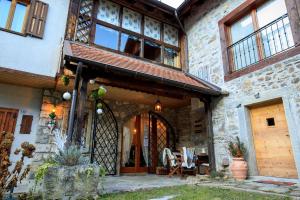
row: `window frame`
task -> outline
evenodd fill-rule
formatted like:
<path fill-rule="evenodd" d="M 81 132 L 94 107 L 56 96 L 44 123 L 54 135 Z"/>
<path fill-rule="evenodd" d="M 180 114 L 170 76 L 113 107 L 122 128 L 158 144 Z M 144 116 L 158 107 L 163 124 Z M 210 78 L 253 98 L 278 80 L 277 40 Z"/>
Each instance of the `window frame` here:
<path fill-rule="evenodd" d="M 300 11 L 295 10 L 295 5 L 300 3 L 295 0 L 285 0 L 288 16 L 290 23 L 295 46 L 287 50 L 271 56 L 267 58 L 261 59 L 263 57 L 262 52 L 262 41 L 257 37 L 256 39 L 258 51 L 258 56 L 259 61 L 240 70 L 236 71 L 232 71 L 232 58 L 229 54 L 227 50 L 231 43 L 231 38 L 230 29 L 231 25 L 246 15 L 250 15 L 252 19 L 255 31 L 259 29 L 256 12 L 256 9 L 263 4 L 269 0 L 247 0 L 236 8 L 222 19 L 218 22 L 220 34 L 221 47 L 224 72 L 224 80 L 229 81 L 236 78 L 263 68 L 267 66 L 296 55 L 300 53 L 300 38 L 298 34 L 300 34 L 300 27 L 299 23 L 300 21 L 299 17 Z"/>
<path fill-rule="evenodd" d="M 26 36 L 26 29 L 28 21 L 29 14 L 31 3 L 31 1 L 29 0 L 11 0 L 11 4 L 9 10 L 8 16 L 6 21 L 5 28 L 0 27 L 0 30 L 3 31 L 19 35 L 24 36 Z M 17 3 L 25 4 L 27 6 L 22 26 L 22 31 L 20 32 L 16 32 L 18 31 L 11 30 L 11 28 L 15 14 L 15 11 Z"/>
<path fill-rule="evenodd" d="M 98 48 L 99 48 L 114 52 L 131 57 L 138 58 L 144 60 L 170 68 L 180 70 L 184 69 L 183 68 L 181 53 L 180 30 L 178 27 L 152 17 L 144 13 L 138 11 L 128 6 L 121 4 L 115 3 L 120 6 L 119 19 L 119 26 L 100 20 L 97 17 L 99 5 L 99 1 L 97 0 L 94 5 L 94 7 L 91 18 L 92 22 L 92 27 L 91 27 L 89 44 Z M 98 45 L 94 43 L 96 35 L 96 24 L 109 28 L 113 29 L 119 32 L 118 46 L 117 50 Z M 124 8 L 137 12 L 142 15 L 141 28 L 141 33 L 134 32 L 129 30 L 122 27 L 123 11 Z M 141 43 L 141 47 L 140 56 L 131 55 L 120 50 L 121 42 L 121 37 L 122 33 L 124 33 L 139 38 Z M 144 28 L 145 16 L 156 20 L 160 22 L 160 40 L 155 39 L 144 35 Z M 161 57 L 160 62 L 144 58 L 144 44 L 145 40 L 155 43 L 160 46 L 161 52 Z M 178 29 L 178 46 L 176 46 L 163 42 L 164 36 L 164 30 L 163 28 L 164 24 L 169 25 Z M 164 48 L 169 48 L 174 50 L 178 52 L 179 59 L 180 59 L 178 67 L 164 64 Z M 114 3 L 114 1 L 110 1 Z"/>

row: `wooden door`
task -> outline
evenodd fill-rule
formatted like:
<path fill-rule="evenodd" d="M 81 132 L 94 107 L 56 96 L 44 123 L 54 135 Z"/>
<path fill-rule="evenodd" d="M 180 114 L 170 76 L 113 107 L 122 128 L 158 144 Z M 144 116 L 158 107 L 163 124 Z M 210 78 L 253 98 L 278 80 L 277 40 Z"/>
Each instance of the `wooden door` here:
<path fill-rule="evenodd" d="M 145 160 L 143 154 L 143 147 L 142 140 L 143 138 L 141 137 L 142 133 L 141 126 L 141 115 L 137 115 L 132 119 L 128 122 L 133 124 L 134 129 L 130 131 L 131 137 L 132 137 L 131 142 L 131 146 L 129 154 L 128 161 L 122 165 L 123 159 L 125 159 L 123 156 L 121 159 L 121 173 L 141 173 L 148 172 L 148 168 L 145 163 Z M 123 132 L 122 151 L 122 156 L 124 151 L 124 145 L 126 134 L 125 136 Z"/>
<path fill-rule="evenodd" d="M 287 125 L 284 109 L 282 102 L 276 102 L 271 104 L 267 105 L 252 107 L 250 110 L 252 128 L 258 169 L 261 176 L 269 176 L 289 178 L 297 178 L 297 172 L 296 168 Z"/>
<path fill-rule="evenodd" d="M 18 110 L 12 109 L 0 108 L 0 141 L 2 141 L 3 137 L 2 132 L 5 132 L 14 133 L 16 124 L 16 122 L 18 114 Z"/>

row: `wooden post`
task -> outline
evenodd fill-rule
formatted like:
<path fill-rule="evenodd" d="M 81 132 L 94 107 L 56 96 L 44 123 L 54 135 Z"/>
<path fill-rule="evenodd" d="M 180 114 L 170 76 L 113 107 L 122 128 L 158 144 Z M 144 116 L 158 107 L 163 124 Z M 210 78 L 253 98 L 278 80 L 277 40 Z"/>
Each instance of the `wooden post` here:
<path fill-rule="evenodd" d="M 73 139 L 76 145 L 79 146 L 81 145 L 82 131 L 84 127 L 84 122 L 85 110 L 87 99 L 87 90 L 88 80 L 90 80 L 86 77 L 82 77 L 81 82 L 80 91 L 79 96 L 77 113 L 76 120 L 76 125 L 75 123 L 76 128 L 74 131 L 74 139 Z"/>
<path fill-rule="evenodd" d="M 151 133 L 152 135 L 152 146 L 151 144 L 152 151 L 151 149 L 152 157 L 152 164 L 151 168 L 152 168 L 151 172 L 154 173 L 155 173 L 157 165 L 158 165 L 158 161 L 159 157 L 158 159 L 157 142 L 157 118 L 153 116 L 151 117 L 152 129 Z"/>
<path fill-rule="evenodd" d="M 208 151 L 209 159 L 210 169 L 213 171 L 217 170 L 216 169 L 215 157 L 214 146 L 214 138 L 212 122 L 212 121 L 211 102 L 206 100 L 204 102 L 205 105 L 206 121 L 208 136 Z"/>
<path fill-rule="evenodd" d="M 77 99 L 78 88 L 81 75 L 83 64 L 80 62 L 79 61 L 76 71 L 76 75 L 75 79 L 73 92 L 72 95 L 72 99 L 70 111 L 69 118 L 68 128 L 67 137 L 67 146 L 70 146 L 72 142 L 73 130 L 75 114 Z"/>

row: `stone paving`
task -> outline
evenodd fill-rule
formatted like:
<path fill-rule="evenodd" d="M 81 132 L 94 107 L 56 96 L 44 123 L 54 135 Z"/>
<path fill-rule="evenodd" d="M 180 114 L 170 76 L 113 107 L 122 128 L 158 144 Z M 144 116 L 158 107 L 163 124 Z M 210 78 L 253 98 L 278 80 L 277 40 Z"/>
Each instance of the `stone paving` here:
<path fill-rule="evenodd" d="M 167 176 L 146 175 L 144 176 L 127 176 L 111 177 L 107 177 L 104 186 L 104 192 L 107 193 L 125 192 L 134 191 L 142 189 L 148 189 L 164 187 L 172 186 L 176 186 L 189 184 L 193 184 L 201 186 L 217 187 L 221 188 L 232 189 L 250 192 L 264 193 L 282 196 L 289 196 L 295 199 L 300 199 L 300 184 L 299 180 L 295 179 L 274 179 L 280 181 L 284 181 L 293 182 L 296 184 L 292 186 L 280 186 L 272 184 L 254 182 L 260 180 L 271 180 L 275 178 L 261 177 L 253 177 L 250 179 L 242 182 L 238 182 L 230 179 L 225 181 L 226 180 L 213 180 L 206 176 L 191 176 L 184 179 L 177 177 L 168 178 Z M 165 200 L 173 198 L 169 196 L 160 198 Z"/>

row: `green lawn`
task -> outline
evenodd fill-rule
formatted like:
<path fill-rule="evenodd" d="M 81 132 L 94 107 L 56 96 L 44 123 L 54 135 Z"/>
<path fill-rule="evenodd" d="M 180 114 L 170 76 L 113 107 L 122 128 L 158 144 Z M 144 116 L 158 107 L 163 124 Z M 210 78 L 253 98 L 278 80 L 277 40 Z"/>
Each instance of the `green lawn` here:
<path fill-rule="evenodd" d="M 205 187 L 197 186 L 179 186 L 177 187 L 170 187 L 148 190 L 143 190 L 135 192 L 128 192 L 124 193 L 103 195 L 98 199 L 105 200 L 144 200 L 148 200 L 152 198 L 160 198 L 166 196 L 171 196 L 176 195 L 175 200 L 253 200 L 287 200 L 291 198 L 285 197 L 287 198 L 282 197 L 253 193 L 237 191 L 233 190 L 226 189 Z"/>

